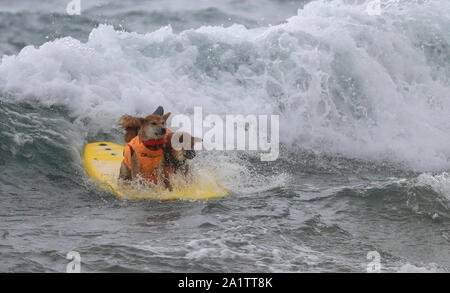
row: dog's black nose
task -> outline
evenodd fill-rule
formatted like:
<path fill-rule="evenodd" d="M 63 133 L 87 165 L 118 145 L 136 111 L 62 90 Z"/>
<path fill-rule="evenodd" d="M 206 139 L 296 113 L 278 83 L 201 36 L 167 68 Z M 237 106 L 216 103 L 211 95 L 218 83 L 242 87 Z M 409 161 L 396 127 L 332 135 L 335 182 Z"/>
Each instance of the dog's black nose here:
<path fill-rule="evenodd" d="M 166 128 L 161 128 L 161 134 L 166 134 Z"/>

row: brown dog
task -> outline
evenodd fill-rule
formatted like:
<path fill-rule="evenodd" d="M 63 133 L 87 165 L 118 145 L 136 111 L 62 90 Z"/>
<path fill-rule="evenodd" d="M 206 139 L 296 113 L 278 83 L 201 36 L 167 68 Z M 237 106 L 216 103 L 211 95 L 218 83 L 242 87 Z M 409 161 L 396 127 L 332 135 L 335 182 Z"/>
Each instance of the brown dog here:
<path fill-rule="evenodd" d="M 135 117 L 128 115 L 124 115 L 120 118 L 119 123 L 126 131 L 124 137 L 125 142 L 127 143 L 131 141 L 134 137 L 138 135 L 139 131 L 142 126 L 142 124 L 146 118 Z M 163 106 L 159 106 L 152 114 L 147 117 L 154 115 L 163 116 L 164 112 Z"/>
<path fill-rule="evenodd" d="M 167 135 L 167 140 L 165 156 L 165 162 L 166 166 L 174 169 L 174 173 L 178 173 L 180 171 L 187 179 L 190 174 L 189 166 L 187 162 L 188 159 L 193 159 L 196 155 L 194 148 L 195 143 L 203 141 L 201 138 L 193 137 L 186 132 L 178 132 L 171 133 Z"/>
<path fill-rule="evenodd" d="M 121 165 L 119 178 L 125 180 L 136 180 L 138 173 L 141 177 L 149 179 L 155 183 L 163 183 L 166 189 L 172 190 L 169 175 L 174 174 L 182 175 L 186 184 L 190 177 L 189 166 L 185 160 L 195 158 L 194 144 L 203 140 L 191 136 L 185 132 L 172 132 L 166 128 L 166 122 L 170 113 L 163 115 L 163 110 L 160 106 L 154 113 L 144 118 L 127 115 L 122 116 L 119 123 L 126 131 L 124 139 L 127 143 L 124 154 L 125 158 Z"/>
<path fill-rule="evenodd" d="M 134 117 L 127 115 L 122 116 L 120 120 L 121 126 L 127 130 L 124 138 L 128 143 L 125 148 L 124 159 L 120 168 L 119 178 L 125 180 L 135 180 L 138 174 L 142 177 L 148 179 L 154 183 L 164 182 L 165 187 L 171 189 L 168 177 L 167 171 L 164 167 L 164 155 L 162 149 L 163 145 L 167 142 L 165 138 L 167 131 L 166 122 L 171 112 L 161 116 L 154 114 L 148 115 L 146 118 Z M 135 129 L 137 136 L 131 138 L 132 134 L 132 129 Z"/>

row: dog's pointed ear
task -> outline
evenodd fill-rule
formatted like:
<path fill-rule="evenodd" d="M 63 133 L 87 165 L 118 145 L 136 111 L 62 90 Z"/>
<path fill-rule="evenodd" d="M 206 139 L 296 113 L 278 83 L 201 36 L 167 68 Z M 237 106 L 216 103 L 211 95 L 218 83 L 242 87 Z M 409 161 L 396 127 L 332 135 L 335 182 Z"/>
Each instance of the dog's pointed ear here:
<path fill-rule="evenodd" d="M 163 116 L 164 112 L 164 110 L 162 106 L 159 106 L 153 113 L 153 115 L 156 115 Z"/>
<path fill-rule="evenodd" d="M 125 129 L 130 128 L 140 128 L 145 121 L 145 119 L 140 117 L 135 117 L 128 115 L 124 115 L 120 118 L 119 123 L 123 129 Z"/>
<path fill-rule="evenodd" d="M 171 114 L 171 112 L 169 112 L 167 113 L 162 116 L 165 122 L 166 121 L 167 121 L 168 118 Z"/>

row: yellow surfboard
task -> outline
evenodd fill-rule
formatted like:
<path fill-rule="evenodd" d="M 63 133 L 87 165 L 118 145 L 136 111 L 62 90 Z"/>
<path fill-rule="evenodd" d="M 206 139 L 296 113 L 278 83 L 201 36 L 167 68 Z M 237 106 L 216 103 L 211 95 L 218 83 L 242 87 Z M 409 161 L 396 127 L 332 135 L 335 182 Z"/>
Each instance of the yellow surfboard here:
<path fill-rule="evenodd" d="M 223 197 L 229 192 L 221 185 L 219 181 L 209 169 L 199 167 L 194 173 L 194 181 L 191 185 L 187 186 L 174 187 L 173 191 L 157 189 L 156 187 L 142 186 L 138 184 L 131 185 L 130 183 L 120 183 L 118 179 L 119 175 L 120 166 L 123 159 L 124 146 L 109 142 L 97 142 L 87 144 L 84 151 L 84 166 L 89 176 L 97 181 L 100 188 L 106 191 L 127 199 L 158 199 L 162 200 L 185 199 L 193 200 Z"/>

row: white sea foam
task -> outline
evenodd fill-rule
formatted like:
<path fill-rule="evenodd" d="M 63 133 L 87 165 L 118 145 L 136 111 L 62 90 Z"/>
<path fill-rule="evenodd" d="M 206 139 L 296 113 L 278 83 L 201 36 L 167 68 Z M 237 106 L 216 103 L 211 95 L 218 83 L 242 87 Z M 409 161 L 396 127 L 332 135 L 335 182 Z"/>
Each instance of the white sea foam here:
<path fill-rule="evenodd" d="M 446 172 L 443 172 L 439 174 L 434 174 L 424 173 L 418 176 L 416 180 L 416 185 L 425 185 L 430 186 L 432 189 L 443 197 L 450 203 L 450 174 Z"/>
<path fill-rule="evenodd" d="M 399 273 L 434 273 L 445 272 L 445 270 L 441 268 L 437 265 L 432 263 L 427 265 L 422 266 L 418 266 L 408 263 L 407 263 L 398 268 L 397 271 Z"/>
<path fill-rule="evenodd" d="M 240 25 L 228 27 L 206 27 L 174 33 L 170 26 L 145 34 L 116 31 L 110 26 L 102 25 L 92 31 L 86 44 L 69 37 L 46 43 L 38 48 L 27 46 L 16 56 L 4 56 L 0 65 L 0 93 L 13 101 L 37 101 L 44 106 L 65 105 L 78 123 L 86 124 L 92 135 L 99 130 L 110 131 L 123 113 L 147 114 L 160 104 L 174 113 L 191 112 L 194 106 L 202 106 L 205 112 L 223 114 L 280 114 L 281 140 L 285 144 L 312 150 L 372 160 L 394 160 L 419 170 L 441 170 L 450 168 L 450 144 L 449 47 L 450 8 L 446 0 L 438 0 L 433 2 L 401 4 L 386 8 L 380 16 L 368 16 L 363 5 L 347 5 L 340 1 L 327 2 L 318 1 L 310 3 L 295 16 L 280 25 L 250 29 Z"/>
<path fill-rule="evenodd" d="M 229 191 L 241 195 L 253 194 L 281 187 L 286 186 L 291 177 L 288 174 L 284 173 L 273 172 L 270 176 L 260 174 L 255 170 L 252 169 L 251 163 L 243 158 L 238 157 L 237 153 L 228 153 L 226 154 L 218 152 L 204 152 L 199 155 L 198 161 L 202 163 L 216 162 L 213 166 L 214 173 L 227 187 Z"/>

